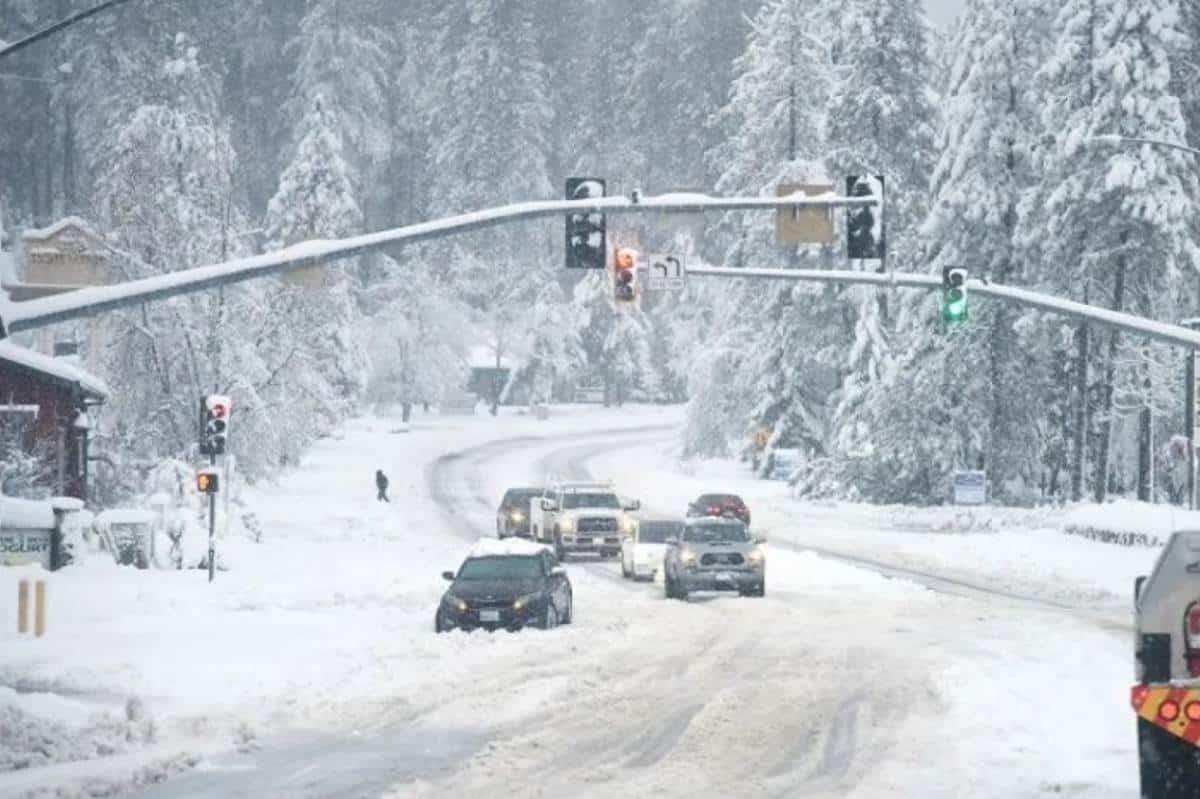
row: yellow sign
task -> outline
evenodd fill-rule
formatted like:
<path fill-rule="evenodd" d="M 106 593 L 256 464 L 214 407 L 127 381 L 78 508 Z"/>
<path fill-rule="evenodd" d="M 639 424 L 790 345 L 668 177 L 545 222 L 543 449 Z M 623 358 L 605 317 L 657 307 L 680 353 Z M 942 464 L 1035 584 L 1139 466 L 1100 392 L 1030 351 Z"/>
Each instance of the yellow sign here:
<path fill-rule="evenodd" d="M 776 240 L 778 245 L 821 244 L 832 243 L 834 236 L 832 208 L 802 208 L 794 206 L 789 208 L 781 208 L 776 211 Z M 808 197 L 833 192 L 833 185 L 797 184 L 779 184 L 776 189 L 776 196 L 783 197 L 799 192 Z"/>

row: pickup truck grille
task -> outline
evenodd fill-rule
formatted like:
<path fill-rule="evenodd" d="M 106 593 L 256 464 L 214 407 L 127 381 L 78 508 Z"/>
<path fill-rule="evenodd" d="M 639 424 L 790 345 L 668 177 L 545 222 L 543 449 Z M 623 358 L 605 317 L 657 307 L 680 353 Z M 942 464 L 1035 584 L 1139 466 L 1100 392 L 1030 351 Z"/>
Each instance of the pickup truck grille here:
<path fill-rule="evenodd" d="M 743 565 L 744 559 L 740 553 L 706 553 L 701 558 L 701 564 L 705 566 L 722 565 Z"/>
<path fill-rule="evenodd" d="M 618 528 L 618 523 L 616 518 L 580 518 L 576 529 L 580 533 L 615 532 Z"/>

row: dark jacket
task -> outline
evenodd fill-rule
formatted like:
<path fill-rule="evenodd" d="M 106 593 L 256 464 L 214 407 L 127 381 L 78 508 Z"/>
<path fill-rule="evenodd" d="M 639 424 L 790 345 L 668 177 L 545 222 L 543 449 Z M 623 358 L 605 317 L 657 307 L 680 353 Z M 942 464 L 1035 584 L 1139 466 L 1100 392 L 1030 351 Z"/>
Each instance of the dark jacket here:
<path fill-rule="evenodd" d="M 376 475 L 376 485 L 379 490 L 383 490 L 387 488 L 389 483 L 388 479 L 381 470 L 377 470 Z"/>

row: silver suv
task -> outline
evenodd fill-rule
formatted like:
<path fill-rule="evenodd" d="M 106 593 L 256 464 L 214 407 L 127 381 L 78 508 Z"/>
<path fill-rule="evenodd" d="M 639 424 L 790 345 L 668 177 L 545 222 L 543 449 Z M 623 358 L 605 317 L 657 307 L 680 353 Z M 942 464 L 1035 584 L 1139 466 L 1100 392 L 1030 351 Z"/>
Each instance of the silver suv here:
<path fill-rule="evenodd" d="M 765 553 L 762 547 L 763 539 L 752 539 L 745 525 L 739 520 L 707 517 L 686 520 L 679 538 L 668 538 L 664 564 L 664 584 L 666 597 L 686 600 L 691 591 L 735 590 L 744 596 L 765 596 Z"/>

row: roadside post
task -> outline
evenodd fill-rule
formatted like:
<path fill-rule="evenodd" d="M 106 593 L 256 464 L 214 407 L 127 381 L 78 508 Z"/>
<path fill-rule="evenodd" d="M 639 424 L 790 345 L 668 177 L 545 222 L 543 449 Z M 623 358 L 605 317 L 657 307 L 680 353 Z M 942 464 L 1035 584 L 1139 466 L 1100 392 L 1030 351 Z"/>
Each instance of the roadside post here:
<path fill-rule="evenodd" d="M 1193 347 L 1186 352 L 1185 369 L 1186 375 L 1185 386 L 1186 392 L 1185 405 L 1186 433 L 1189 441 L 1188 452 L 1188 487 L 1189 509 L 1196 510 L 1199 506 L 1197 493 L 1198 483 L 1197 472 L 1200 461 L 1197 456 L 1197 435 L 1200 431 L 1200 427 L 1197 423 L 1198 398 L 1197 383 L 1200 379 L 1200 368 L 1197 368 L 1200 361 L 1200 348 Z M 1181 321 L 1181 326 L 1200 332 L 1200 318 L 1190 318 Z"/>
<path fill-rule="evenodd" d="M 46 626 L 46 603 L 47 599 L 46 584 L 45 580 L 35 580 L 33 586 L 34 590 L 33 629 L 34 636 L 39 638 L 44 635 Z M 30 580 L 23 578 L 18 581 L 17 622 L 17 634 L 22 635 L 29 633 L 30 623 Z"/>

